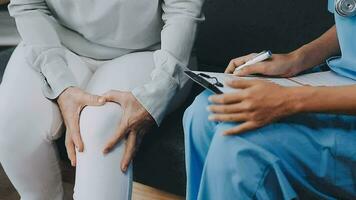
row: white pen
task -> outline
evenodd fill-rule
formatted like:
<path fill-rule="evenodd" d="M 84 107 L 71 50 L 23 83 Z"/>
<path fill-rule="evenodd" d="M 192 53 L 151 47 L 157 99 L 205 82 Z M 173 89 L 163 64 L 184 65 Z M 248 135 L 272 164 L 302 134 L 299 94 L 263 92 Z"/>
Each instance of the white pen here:
<path fill-rule="evenodd" d="M 250 65 L 256 64 L 256 63 L 264 61 L 272 57 L 272 55 L 271 51 L 264 51 L 258 54 L 252 59 L 248 61 L 244 64 L 236 68 L 234 72 L 235 73 L 244 68 Z"/>

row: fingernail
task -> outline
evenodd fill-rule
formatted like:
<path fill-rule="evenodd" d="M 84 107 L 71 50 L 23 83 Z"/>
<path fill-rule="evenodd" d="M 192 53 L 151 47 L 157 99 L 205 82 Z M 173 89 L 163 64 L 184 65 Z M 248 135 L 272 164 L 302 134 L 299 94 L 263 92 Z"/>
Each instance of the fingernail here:
<path fill-rule="evenodd" d="M 211 112 L 211 106 L 208 106 L 206 107 L 207 111 Z"/>
<path fill-rule="evenodd" d="M 99 103 L 104 103 L 105 101 L 105 99 L 103 98 L 99 98 Z"/>
<path fill-rule="evenodd" d="M 103 150 L 103 154 L 108 154 L 110 150 L 111 149 L 107 148 Z"/>
<path fill-rule="evenodd" d="M 124 173 L 125 172 L 127 171 L 127 166 L 122 166 L 121 169 Z"/>
<path fill-rule="evenodd" d="M 212 121 L 216 120 L 215 119 L 214 115 L 210 115 L 208 118 L 208 120 Z"/>
<path fill-rule="evenodd" d="M 211 102 L 213 101 L 213 97 L 211 96 L 207 99 Z"/>
<path fill-rule="evenodd" d="M 74 168 L 75 166 L 75 162 L 73 161 L 71 161 L 71 164 Z"/>

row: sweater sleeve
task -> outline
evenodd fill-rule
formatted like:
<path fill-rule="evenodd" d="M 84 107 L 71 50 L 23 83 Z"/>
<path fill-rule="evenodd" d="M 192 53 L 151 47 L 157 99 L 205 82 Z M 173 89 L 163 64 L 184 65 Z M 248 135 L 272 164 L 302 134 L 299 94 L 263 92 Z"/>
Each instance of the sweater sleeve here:
<path fill-rule="evenodd" d="M 151 81 L 141 87 L 136 88 L 133 90 L 133 94 L 138 100 L 142 104 L 155 120 L 159 126 L 164 117 L 171 101 L 175 94 L 187 84 L 187 79 L 184 74 L 184 70 L 188 65 L 197 29 L 198 23 L 204 20 L 201 9 L 203 5 L 204 0 L 164 0 L 162 4 L 163 13 L 162 17 L 164 22 L 164 26 L 161 35 L 161 49 L 156 51 L 154 55 L 155 68 L 151 75 Z"/>
<path fill-rule="evenodd" d="M 334 13 L 335 9 L 335 5 L 334 0 L 328 0 L 328 8 L 329 12 Z"/>
<path fill-rule="evenodd" d="M 45 1 L 46 0 L 11 0 L 9 7 L 10 15 L 15 18 L 18 31 L 22 39 L 22 43 L 26 49 L 26 59 L 30 66 L 32 66 L 36 71 L 40 73 L 43 78 L 45 84 L 43 91 L 45 96 L 50 99 L 55 99 L 67 88 L 71 86 L 77 86 L 74 76 L 67 66 L 65 55 L 65 48 L 62 46 L 60 38 L 56 30 L 56 27 L 60 26 L 51 13 Z"/>

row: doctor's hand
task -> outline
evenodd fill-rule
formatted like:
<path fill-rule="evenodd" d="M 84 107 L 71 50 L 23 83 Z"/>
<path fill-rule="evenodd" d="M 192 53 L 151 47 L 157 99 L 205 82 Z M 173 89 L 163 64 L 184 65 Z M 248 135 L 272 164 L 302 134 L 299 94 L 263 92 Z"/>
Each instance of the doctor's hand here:
<path fill-rule="evenodd" d="M 84 148 L 84 145 L 82 141 L 80 131 L 79 124 L 80 114 L 85 106 L 100 106 L 104 105 L 106 101 L 105 98 L 87 93 L 79 88 L 73 87 L 69 87 L 61 94 L 57 100 L 65 125 L 67 129 L 65 142 L 68 155 L 69 160 L 70 159 L 72 166 L 76 166 L 76 148 L 79 152 L 83 152 Z"/>
<path fill-rule="evenodd" d="M 273 54 L 272 58 L 268 60 L 252 65 L 250 65 L 240 70 L 236 73 L 234 73 L 235 69 L 255 57 L 258 54 L 252 54 L 231 60 L 231 61 L 225 71 L 227 73 L 234 74 L 240 76 L 246 76 L 255 74 L 259 74 L 268 76 L 281 77 L 292 77 L 305 70 L 303 67 L 303 57 L 297 52 L 293 52 L 289 54 Z"/>
<path fill-rule="evenodd" d="M 105 146 L 103 152 L 105 154 L 110 153 L 121 140 L 126 139 L 126 143 L 125 152 L 121 162 L 121 171 L 126 172 L 140 144 L 143 137 L 155 124 L 154 119 L 138 101 L 131 92 L 111 91 L 103 95 L 107 100 L 112 102 L 117 103 L 122 107 L 123 111 L 123 115 L 120 123 L 116 132 L 112 138 L 108 142 Z"/>
<path fill-rule="evenodd" d="M 240 124 L 225 132 L 226 135 L 239 134 L 244 132 L 262 127 L 283 117 L 297 113 L 297 101 L 295 95 L 293 95 L 294 89 L 280 86 L 270 82 L 258 80 L 234 80 L 227 83 L 230 86 L 240 90 L 235 93 L 211 96 L 209 99 L 213 104 L 207 108 L 214 113 L 209 118 L 209 120 L 223 122 L 236 122 Z"/>

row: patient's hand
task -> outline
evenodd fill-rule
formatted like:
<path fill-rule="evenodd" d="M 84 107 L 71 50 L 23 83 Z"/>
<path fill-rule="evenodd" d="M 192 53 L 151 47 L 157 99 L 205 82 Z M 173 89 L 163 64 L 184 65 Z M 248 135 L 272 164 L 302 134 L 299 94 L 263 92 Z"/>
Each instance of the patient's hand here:
<path fill-rule="evenodd" d="M 85 92 L 78 88 L 70 87 L 65 90 L 58 98 L 57 102 L 60 108 L 63 119 L 67 129 L 66 136 L 66 145 L 68 156 L 71 161 L 72 166 L 76 165 L 76 149 L 81 153 L 84 149 L 84 145 L 81 138 L 79 124 L 80 113 L 85 106 L 100 106 L 105 104 L 105 98 L 98 96 L 89 94 Z"/>
<path fill-rule="evenodd" d="M 262 127 L 283 117 L 294 114 L 298 112 L 298 101 L 296 95 L 294 95 L 294 88 L 283 87 L 270 82 L 258 80 L 235 80 L 228 82 L 229 86 L 230 86 L 241 90 L 235 93 L 219 95 L 214 95 L 209 98 L 214 104 L 208 107 L 209 110 L 214 113 L 208 118 L 213 121 L 228 122 L 238 122 L 240 124 L 230 130 L 226 130 L 225 134 L 229 135 L 242 133 L 251 130 Z"/>
<path fill-rule="evenodd" d="M 103 153 L 106 154 L 110 152 L 117 144 L 117 143 L 126 138 L 127 138 L 125 152 L 121 162 L 121 171 L 126 172 L 128 168 L 145 133 L 146 133 L 154 126 L 155 122 L 151 115 L 147 111 L 138 101 L 131 92 L 111 91 L 103 95 L 107 100 L 117 103 L 122 107 L 123 111 L 123 115 L 119 126 L 117 130 L 115 135 L 110 139 L 104 148 Z"/>
<path fill-rule="evenodd" d="M 274 54 L 271 59 L 252 65 L 246 67 L 240 70 L 236 73 L 233 71 L 238 67 L 244 64 L 258 54 L 252 54 L 231 60 L 225 72 L 226 73 L 233 73 L 239 76 L 246 76 L 254 74 L 260 74 L 269 76 L 284 77 L 291 77 L 296 75 L 304 70 L 302 63 L 303 59 L 299 53 L 292 53 L 288 54 Z"/>

